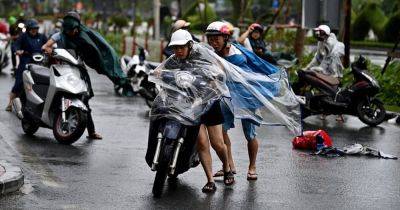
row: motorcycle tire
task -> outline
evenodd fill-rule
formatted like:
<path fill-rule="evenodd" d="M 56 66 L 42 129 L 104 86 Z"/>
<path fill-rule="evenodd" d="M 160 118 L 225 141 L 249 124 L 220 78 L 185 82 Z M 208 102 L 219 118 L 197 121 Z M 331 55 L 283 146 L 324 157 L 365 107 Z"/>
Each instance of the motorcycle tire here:
<path fill-rule="evenodd" d="M 159 198 L 161 197 L 165 182 L 168 175 L 169 168 L 169 164 L 172 157 L 173 150 L 171 150 L 168 146 L 164 145 L 161 151 L 159 158 L 159 163 L 157 167 L 157 170 L 153 185 L 152 193 L 155 198 Z"/>
<path fill-rule="evenodd" d="M 357 111 L 357 115 L 362 122 L 370 126 L 376 126 L 383 122 L 385 119 L 386 111 L 384 107 L 382 102 L 377 99 L 374 99 L 368 103 L 368 101 L 367 100 L 363 100 L 359 102 L 356 109 Z"/>
<path fill-rule="evenodd" d="M 35 134 L 39 128 L 39 126 L 27 118 L 27 116 L 25 116 L 25 117 L 21 119 L 21 125 L 23 130 L 26 135 L 31 136 Z"/>
<path fill-rule="evenodd" d="M 53 133 L 55 137 L 56 140 L 61 144 L 63 144 L 68 145 L 73 143 L 79 139 L 81 137 L 85 130 L 87 126 L 87 113 L 82 110 L 75 108 L 71 108 L 66 111 L 66 117 L 67 121 L 72 121 L 70 120 L 75 119 L 76 124 L 72 128 L 69 124 L 69 129 L 67 133 L 63 133 L 65 132 L 62 127 L 62 112 L 58 112 L 55 116 L 53 124 Z"/>

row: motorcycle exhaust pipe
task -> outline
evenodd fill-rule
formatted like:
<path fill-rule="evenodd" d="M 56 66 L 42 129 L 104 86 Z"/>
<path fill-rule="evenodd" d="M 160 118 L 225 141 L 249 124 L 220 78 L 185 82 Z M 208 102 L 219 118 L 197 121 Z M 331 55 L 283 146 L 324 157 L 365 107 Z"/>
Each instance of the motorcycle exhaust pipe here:
<path fill-rule="evenodd" d="M 184 141 L 185 140 L 181 137 L 178 141 L 177 147 L 176 147 L 174 152 L 172 164 L 170 166 L 170 173 L 172 176 L 175 172 L 176 164 L 177 164 L 177 160 L 179 155 L 180 149 Z"/>
<path fill-rule="evenodd" d="M 156 168 L 158 164 L 159 154 L 160 154 L 161 146 L 162 139 L 163 137 L 161 133 L 159 132 L 157 136 L 157 138 L 158 140 L 156 149 L 151 169 L 152 171 L 156 171 Z"/>
<path fill-rule="evenodd" d="M 14 100 L 13 98 L 12 105 L 13 109 L 19 119 L 22 119 L 23 117 L 22 108 L 22 104 L 20 98 L 15 98 Z"/>

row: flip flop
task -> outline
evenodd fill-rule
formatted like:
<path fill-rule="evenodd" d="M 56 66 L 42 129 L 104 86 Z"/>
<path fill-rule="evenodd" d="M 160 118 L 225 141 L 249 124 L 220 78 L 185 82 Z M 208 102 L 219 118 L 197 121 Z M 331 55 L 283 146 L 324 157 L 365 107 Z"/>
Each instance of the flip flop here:
<path fill-rule="evenodd" d="M 247 180 L 252 181 L 253 180 L 257 180 L 258 178 L 257 173 L 247 173 Z"/>
<path fill-rule="evenodd" d="M 228 172 L 224 172 L 224 183 L 226 186 L 230 186 L 230 185 L 234 184 L 235 180 L 234 179 L 234 174 L 230 171 Z"/>
<path fill-rule="evenodd" d="M 216 186 L 214 182 L 209 182 L 202 188 L 202 192 L 205 193 L 212 193 L 216 191 Z"/>
<path fill-rule="evenodd" d="M 213 175 L 213 177 L 220 177 L 224 176 L 224 172 L 222 169 L 220 170 Z M 236 172 L 236 171 L 232 171 L 232 172 L 235 176 Z"/>
<path fill-rule="evenodd" d="M 95 134 L 89 134 L 91 135 L 87 136 L 88 139 L 95 140 L 99 140 L 103 139 L 103 137 L 97 133 L 93 133 Z"/>

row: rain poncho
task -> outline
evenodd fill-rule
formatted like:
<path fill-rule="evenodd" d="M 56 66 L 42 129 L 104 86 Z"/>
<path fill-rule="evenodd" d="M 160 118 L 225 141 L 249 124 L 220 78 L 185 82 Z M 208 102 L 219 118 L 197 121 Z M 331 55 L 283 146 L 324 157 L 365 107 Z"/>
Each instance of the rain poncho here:
<path fill-rule="evenodd" d="M 96 70 L 100 74 L 106 75 L 114 84 L 121 85 L 125 85 L 129 82 L 126 76 L 122 70 L 119 63 L 119 59 L 115 51 L 99 33 L 81 24 L 76 20 L 72 18 L 64 18 L 63 27 L 63 33 L 61 33 L 61 39 L 59 44 L 61 44 L 63 48 L 70 49 L 74 49 L 78 51 L 87 65 Z M 79 35 L 73 38 L 69 38 L 64 32 L 72 29 L 76 27 L 79 27 Z"/>
<path fill-rule="evenodd" d="M 331 33 L 327 40 L 323 41 L 319 41 L 317 47 L 317 51 L 313 59 L 306 68 L 317 71 L 330 76 L 341 78 L 343 77 L 343 66 L 340 58 L 344 55 L 344 44 L 338 41 L 335 34 Z"/>
<path fill-rule="evenodd" d="M 247 71 L 228 62 L 203 45 L 199 44 L 195 44 L 189 57 L 184 62 L 180 61 L 173 56 L 162 63 L 155 71 L 162 71 L 161 77 L 151 77 L 150 80 L 160 85 L 164 90 L 156 97 L 151 113 L 151 117 L 156 117 L 162 115 L 168 115 L 177 119 L 187 121 L 193 121 L 203 114 L 212 100 L 218 100 L 221 96 L 230 97 L 233 106 L 232 111 L 237 118 L 243 118 L 250 119 L 256 123 L 261 124 L 283 124 L 296 135 L 301 135 L 300 107 L 298 102 L 288 83 L 286 72 L 279 69 L 271 65 L 270 68 L 265 68 L 262 59 L 254 59 L 251 65 L 254 71 Z M 208 83 L 207 87 L 212 87 L 204 89 L 187 84 L 185 88 L 179 87 L 179 72 L 186 72 L 189 74 L 204 78 L 203 80 Z M 188 79 L 194 84 L 195 79 Z"/>
<path fill-rule="evenodd" d="M 228 94 L 228 90 L 225 84 L 225 74 L 218 58 L 209 50 L 195 43 L 189 56 L 184 60 L 179 59 L 173 55 L 158 66 L 154 71 L 160 72 L 159 76 L 150 76 L 149 80 L 158 84 L 162 89 L 154 101 L 150 115 L 152 119 L 159 117 L 163 117 L 175 119 L 180 122 L 187 125 L 195 125 L 200 123 L 200 118 L 211 106 L 215 100 L 220 99 L 222 95 Z"/>

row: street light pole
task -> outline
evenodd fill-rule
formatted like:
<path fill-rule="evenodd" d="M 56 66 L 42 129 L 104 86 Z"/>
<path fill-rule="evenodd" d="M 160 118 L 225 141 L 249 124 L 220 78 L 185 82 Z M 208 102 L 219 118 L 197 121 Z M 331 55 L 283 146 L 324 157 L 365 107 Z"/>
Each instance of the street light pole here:
<path fill-rule="evenodd" d="M 157 40 L 161 39 L 160 38 L 160 0 L 153 0 L 154 10 L 154 38 Z"/>

